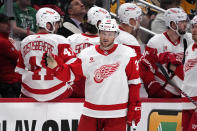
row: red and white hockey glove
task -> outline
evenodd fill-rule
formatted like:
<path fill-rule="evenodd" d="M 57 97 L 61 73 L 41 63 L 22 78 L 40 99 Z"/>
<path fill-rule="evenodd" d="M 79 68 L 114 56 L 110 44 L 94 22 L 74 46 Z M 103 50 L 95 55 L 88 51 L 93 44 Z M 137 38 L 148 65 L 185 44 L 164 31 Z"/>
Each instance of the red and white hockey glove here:
<path fill-rule="evenodd" d="M 63 81 L 66 82 L 70 80 L 70 71 L 69 67 L 65 64 L 64 63 L 63 59 L 60 57 L 56 55 L 51 54 L 49 55 L 46 53 L 44 53 L 42 59 L 41 63 L 43 67 L 47 69 L 48 71 L 49 72 L 55 75 L 58 79 Z"/>
<path fill-rule="evenodd" d="M 129 105 L 128 109 L 127 118 L 127 122 L 129 126 L 133 126 L 132 123 L 132 121 L 136 121 L 135 122 L 136 127 L 139 122 L 141 118 L 141 102 L 136 102 L 138 103 L 131 103 L 131 105 Z"/>
<path fill-rule="evenodd" d="M 160 53 L 158 57 L 159 58 L 159 62 L 162 64 L 166 64 L 170 63 L 175 65 L 179 65 L 182 64 L 182 61 L 177 59 L 177 55 L 173 53 L 167 52 L 163 52 L 165 53 Z"/>

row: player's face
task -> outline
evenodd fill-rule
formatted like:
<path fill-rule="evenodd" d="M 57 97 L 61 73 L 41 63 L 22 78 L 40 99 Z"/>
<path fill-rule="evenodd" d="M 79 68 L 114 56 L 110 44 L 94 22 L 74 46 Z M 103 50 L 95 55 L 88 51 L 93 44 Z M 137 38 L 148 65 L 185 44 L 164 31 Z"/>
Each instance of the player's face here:
<path fill-rule="evenodd" d="M 178 22 L 177 27 L 178 25 L 178 32 L 182 35 L 184 35 L 186 33 L 187 25 L 188 22 L 186 20 Z"/>
<path fill-rule="evenodd" d="M 113 45 L 115 37 L 116 37 L 116 32 L 112 31 L 101 31 L 99 32 L 100 40 L 100 44 L 103 48 L 107 48 Z"/>
<path fill-rule="evenodd" d="M 193 24 L 192 27 L 192 37 L 195 42 L 197 42 L 197 24 Z"/>

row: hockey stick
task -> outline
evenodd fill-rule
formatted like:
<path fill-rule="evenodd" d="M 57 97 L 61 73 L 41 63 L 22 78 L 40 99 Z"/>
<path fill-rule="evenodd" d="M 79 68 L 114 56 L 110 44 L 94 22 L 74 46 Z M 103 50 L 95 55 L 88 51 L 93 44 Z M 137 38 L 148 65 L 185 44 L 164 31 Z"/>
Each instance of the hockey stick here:
<path fill-rule="evenodd" d="M 184 49 L 184 54 L 182 62 L 184 65 L 185 61 L 185 54 L 187 47 L 187 42 L 185 38 L 183 39 Z"/>
<path fill-rule="evenodd" d="M 169 84 L 179 90 L 180 93 L 182 94 L 188 99 L 197 107 L 197 102 L 190 97 L 184 92 L 174 83 L 173 83 L 167 73 L 164 68 L 160 63 L 156 63 L 156 64 L 166 78 L 168 83 Z"/>
<path fill-rule="evenodd" d="M 77 33 L 82 33 L 81 30 L 79 30 L 76 26 L 69 22 L 64 22 L 63 25 L 63 27 L 67 29 L 76 34 Z"/>

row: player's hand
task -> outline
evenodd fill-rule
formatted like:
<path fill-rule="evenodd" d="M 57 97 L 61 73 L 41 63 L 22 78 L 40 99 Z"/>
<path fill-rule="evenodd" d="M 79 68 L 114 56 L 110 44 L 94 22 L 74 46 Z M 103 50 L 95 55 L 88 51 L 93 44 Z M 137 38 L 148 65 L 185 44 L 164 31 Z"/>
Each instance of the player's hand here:
<path fill-rule="evenodd" d="M 57 67 L 58 65 L 54 57 L 50 54 L 46 57 L 47 68 L 48 67 L 51 69 L 53 69 Z"/>
<path fill-rule="evenodd" d="M 169 64 L 169 69 L 168 70 L 175 72 L 175 71 L 177 67 L 177 65 L 173 64 Z"/>
<path fill-rule="evenodd" d="M 141 118 L 141 102 L 136 102 L 138 103 L 133 103 L 129 106 L 127 116 L 127 122 L 129 126 L 132 126 L 132 121 L 136 121 L 135 122 L 136 127 L 139 122 Z"/>
<path fill-rule="evenodd" d="M 162 64 L 166 64 L 170 63 L 175 65 L 179 65 L 183 63 L 182 62 L 178 60 L 177 59 L 177 55 L 173 53 L 167 52 L 163 53 L 160 53 L 159 56 L 159 62 Z"/>
<path fill-rule="evenodd" d="M 47 67 L 51 69 L 53 69 L 57 67 L 58 65 L 62 65 L 64 63 L 62 59 L 59 57 L 55 55 L 51 54 L 44 53 L 42 58 L 42 62 L 41 62 L 43 66 L 43 67 Z"/>

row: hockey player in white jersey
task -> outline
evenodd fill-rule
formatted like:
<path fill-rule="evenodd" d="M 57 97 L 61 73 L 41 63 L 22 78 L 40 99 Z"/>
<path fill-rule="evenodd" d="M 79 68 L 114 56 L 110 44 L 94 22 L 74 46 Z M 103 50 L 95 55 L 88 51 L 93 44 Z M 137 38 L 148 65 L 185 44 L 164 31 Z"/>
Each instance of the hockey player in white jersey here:
<path fill-rule="evenodd" d="M 197 78 L 196 80 L 197 72 L 197 16 L 195 16 L 192 20 L 191 22 L 192 26 L 192 37 L 194 41 L 188 48 L 186 51 L 186 57 L 184 67 L 184 79 L 182 89 L 186 94 L 194 100 L 197 101 Z M 182 118 L 182 122 L 183 130 L 181 131 L 193 131 L 197 130 L 197 124 L 196 126 L 197 120 L 197 115 L 196 118 L 193 118 L 196 121 L 192 121 L 192 115 L 194 113 L 195 105 L 192 104 L 188 105 L 183 104 Z M 193 124 L 193 129 L 192 127 Z M 185 99 L 187 99 L 186 97 Z"/>
<path fill-rule="evenodd" d="M 139 66 L 140 64 L 141 73 L 140 75 L 143 81 L 149 97 L 154 98 L 175 98 L 180 97 L 180 92 L 173 87 L 174 86 L 169 85 L 165 76 L 156 64 L 156 63 L 160 63 L 164 68 L 167 73 L 173 82 L 177 84 L 180 88 L 182 86 L 183 78 L 183 70 L 184 56 L 186 48 L 188 47 L 191 42 L 192 44 L 192 39 L 191 34 L 187 33 L 186 34 L 187 22 L 187 15 L 182 9 L 178 8 L 169 8 L 165 13 L 165 22 L 168 29 L 167 31 L 161 34 L 156 35 L 150 39 L 146 47 L 144 55 L 141 60 Z"/>
<path fill-rule="evenodd" d="M 140 45 L 136 39 L 131 33 L 137 29 L 139 28 L 141 16 L 142 14 L 141 8 L 136 5 L 137 4 L 131 3 L 125 3 L 121 5 L 118 10 L 118 15 L 120 23 L 119 30 L 120 28 L 120 32 L 118 36 L 115 40 L 119 44 L 123 44 L 132 48 L 136 50 L 138 60 L 139 60 L 141 56 L 141 52 Z"/>
<path fill-rule="evenodd" d="M 100 44 L 99 43 L 99 38 L 97 33 L 98 31 L 97 27 L 100 21 L 106 18 L 110 19 L 111 17 L 108 11 L 100 7 L 92 7 L 88 10 L 87 14 L 88 15 L 84 17 L 84 27 L 86 31 L 85 33 L 78 34 L 74 34 L 68 37 L 68 41 L 75 53 L 78 54 L 84 49 L 92 45 Z"/>
<path fill-rule="evenodd" d="M 97 27 L 101 21 L 102 20 L 105 18 L 111 18 L 111 17 L 108 11 L 100 7 L 93 7 L 89 9 L 86 16 L 84 18 L 84 27 L 86 31 L 85 33 L 78 34 L 74 34 L 70 36 L 67 38 L 69 43 L 71 47 L 74 51 L 77 55 L 78 54 L 84 49 L 90 46 L 94 45 L 98 45 L 99 43 L 98 31 Z M 84 78 L 83 78 L 78 81 L 76 81 L 72 86 L 73 88 L 73 92 L 71 97 L 75 97 L 76 98 L 81 97 L 79 98 L 84 97 L 84 90 L 85 82 Z"/>
<path fill-rule="evenodd" d="M 118 26 L 115 19 L 103 19 L 99 26 L 100 45 L 92 46 L 82 51 L 79 55 L 77 60 L 69 65 L 72 71 L 76 75 L 76 79 L 80 78 L 81 76 L 85 76 L 86 79 L 85 84 L 85 99 L 83 112 L 78 127 L 78 131 L 95 131 L 99 130 L 108 131 L 126 131 L 126 123 L 132 126 L 132 120 L 137 125 L 140 120 L 141 116 L 141 104 L 139 96 L 139 90 L 141 86 L 141 82 L 139 77 L 138 64 L 135 51 L 129 47 L 119 44 L 114 43 L 114 40 L 117 34 L 118 30 Z M 57 64 L 53 59 L 54 62 L 47 62 L 50 68 L 53 63 Z"/>
<path fill-rule="evenodd" d="M 35 99 L 38 101 L 55 101 L 69 96 L 72 92 L 71 88 L 67 84 L 67 83 L 61 80 L 62 70 L 61 66 L 53 70 L 49 69 L 51 68 L 46 67 L 42 60 L 43 55 L 46 53 L 56 56 L 58 62 L 63 63 L 68 61 L 72 59 L 75 55 L 67 41 L 67 39 L 59 35 L 54 34 L 59 29 L 60 15 L 56 11 L 50 8 L 41 8 L 36 15 L 37 24 L 39 28 L 38 34 L 27 36 L 21 43 L 21 54 L 16 70 L 18 72 L 22 75 L 22 84 L 21 97 L 30 97 Z"/>

